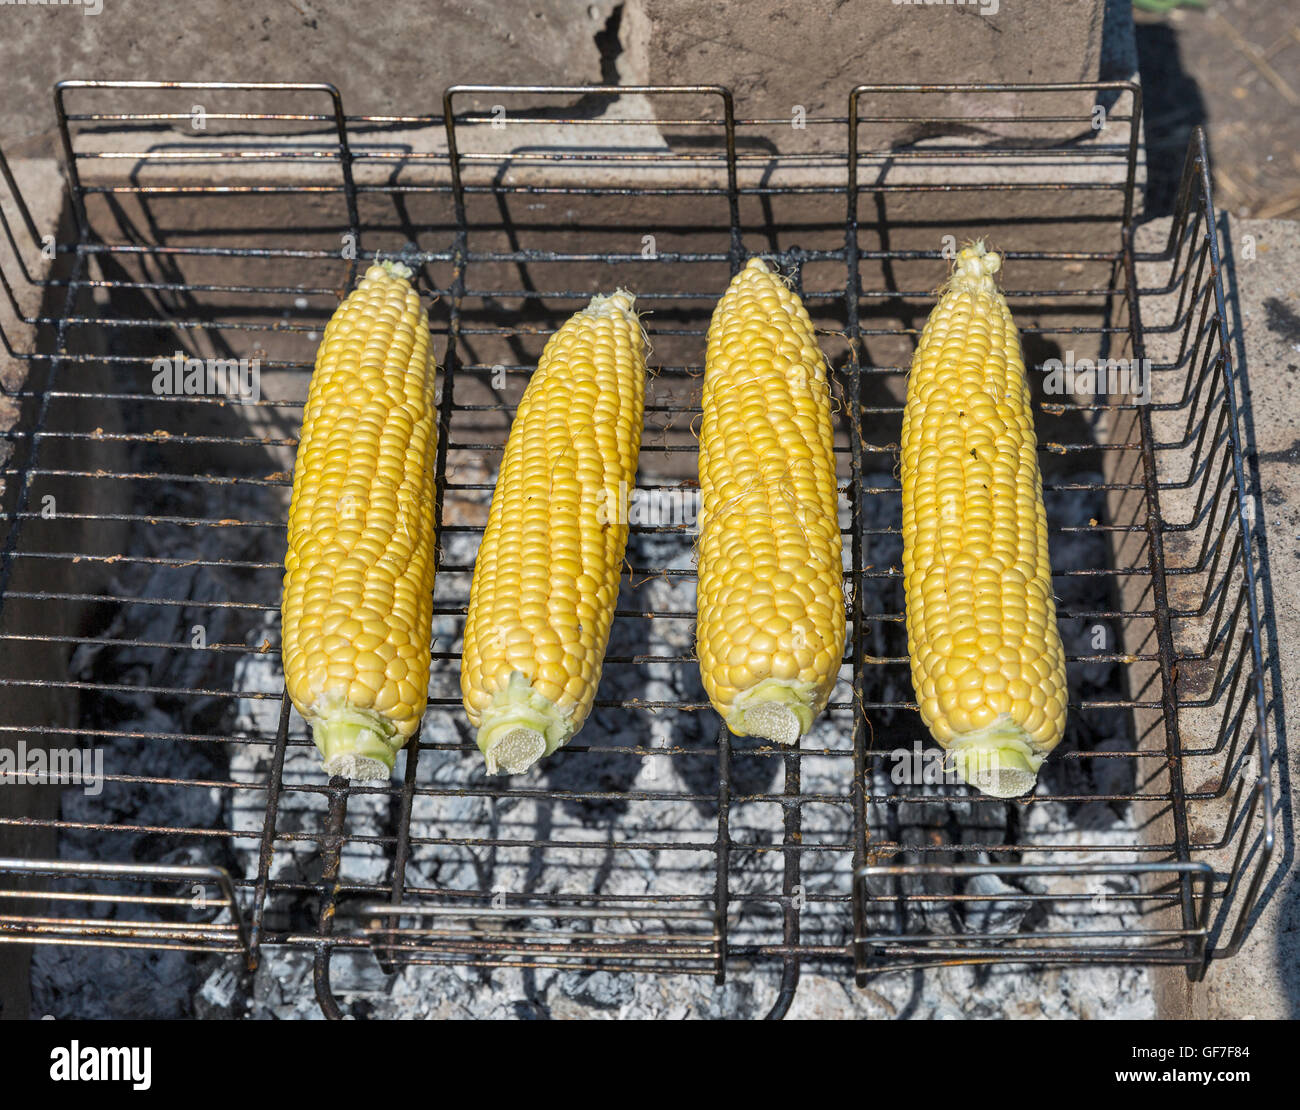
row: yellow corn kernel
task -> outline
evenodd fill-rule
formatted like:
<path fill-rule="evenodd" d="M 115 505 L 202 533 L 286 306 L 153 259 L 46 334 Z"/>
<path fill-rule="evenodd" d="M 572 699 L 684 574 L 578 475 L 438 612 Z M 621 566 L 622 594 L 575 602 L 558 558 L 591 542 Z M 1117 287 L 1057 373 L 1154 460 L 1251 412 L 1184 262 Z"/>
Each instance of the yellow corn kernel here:
<path fill-rule="evenodd" d="M 792 744 L 807 731 L 828 701 L 839 672 L 846 633 L 831 401 L 825 361 L 802 301 L 760 258 L 753 258 L 733 280 L 714 311 L 708 334 L 699 446 L 701 509 L 699 518 L 697 650 L 703 684 L 711 702 L 732 732 Z"/>
<path fill-rule="evenodd" d="M 461 669 L 463 702 L 489 773 L 520 773 L 567 742 L 584 724 L 594 700 L 612 624 L 628 534 L 627 499 L 634 486 L 643 422 L 645 343 L 631 294 L 623 290 L 595 298 L 550 337 L 518 408 L 507 441 L 472 582 Z"/>
<path fill-rule="evenodd" d="M 1005 300 L 993 281 L 1002 259 L 979 242 L 960 251 L 951 277 L 926 323 L 911 365 L 901 439 L 903 563 L 907 629 L 913 686 L 922 718 L 965 781 L 998 798 L 1018 796 L 1034 786 L 1039 767 L 1064 734 L 1067 694 L 1064 654 L 1057 626 L 1048 555 L 1047 526 L 1028 385 L 1017 330 Z"/>
<path fill-rule="evenodd" d="M 435 372 L 427 316 L 402 264 L 373 265 L 329 320 L 316 357 L 295 464 L 282 609 L 282 650 L 286 683 L 293 704 L 310 724 L 327 773 L 359 779 L 387 778 L 396 752 L 416 732 L 427 704 L 434 572 L 434 460 L 437 435 Z"/>

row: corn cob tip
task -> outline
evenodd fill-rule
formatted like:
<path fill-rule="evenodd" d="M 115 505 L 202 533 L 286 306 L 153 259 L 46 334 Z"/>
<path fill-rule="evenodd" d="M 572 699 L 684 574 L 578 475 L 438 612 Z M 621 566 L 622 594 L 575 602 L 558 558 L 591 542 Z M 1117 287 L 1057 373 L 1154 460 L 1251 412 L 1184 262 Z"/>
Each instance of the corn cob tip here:
<path fill-rule="evenodd" d="M 794 710 L 787 706 L 775 702 L 754 706 L 742 713 L 731 715 L 736 719 L 738 728 L 731 729 L 738 734 L 755 736 L 788 746 L 795 744 L 803 732 L 802 724 Z"/>
<path fill-rule="evenodd" d="M 523 773 L 546 754 L 545 736 L 541 731 L 520 726 L 510 729 L 504 733 L 498 732 L 487 746 L 482 745 L 487 774 L 518 774 Z"/>
<path fill-rule="evenodd" d="M 322 767 L 328 777 L 343 777 L 353 781 L 387 781 L 391 776 L 391 769 L 379 760 L 348 754 L 344 754 L 325 762 Z"/>
<path fill-rule="evenodd" d="M 546 698 L 534 690 L 531 682 L 525 674 L 515 670 L 505 688 L 494 694 L 492 702 L 482 713 L 476 741 L 485 761 L 487 774 L 519 774 L 566 743 L 575 731 L 572 721 Z"/>
<path fill-rule="evenodd" d="M 746 263 L 745 270 L 754 270 L 767 273 L 773 272 L 772 269 L 762 257 L 758 256 L 754 256 Z"/>
<path fill-rule="evenodd" d="M 737 697 L 726 719 L 727 726 L 734 734 L 755 736 L 786 745 L 792 745 L 811 728 L 812 722 L 819 711 L 817 692 L 812 683 L 768 678 Z"/>
<path fill-rule="evenodd" d="M 958 253 L 947 288 L 977 287 L 982 286 L 993 287 L 992 277 L 1000 270 L 1002 260 L 1000 254 L 987 249 L 982 239 L 969 244 Z"/>
<path fill-rule="evenodd" d="M 598 294 L 593 296 L 586 311 L 594 316 L 601 316 L 622 313 L 631 315 L 635 302 L 635 295 L 628 290 L 620 288 L 611 294 Z"/>
<path fill-rule="evenodd" d="M 389 777 L 394 763 L 395 751 L 404 742 L 391 722 L 375 711 L 340 705 L 329 708 L 311 719 L 314 742 L 321 754 L 325 773 L 361 781 L 383 780 Z"/>
<path fill-rule="evenodd" d="M 385 260 L 381 262 L 377 262 L 368 268 L 365 274 L 366 279 L 385 275 L 407 281 L 411 280 L 414 272 L 405 264 L 395 260 Z"/>
<path fill-rule="evenodd" d="M 1036 784 L 1038 771 L 1046 755 L 1036 751 L 1027 732 L 1007 714 L 1002 714 L 986 727 L 956 737 L 947 748 L 956 772 L 963 781 L 990 796 L 1002 798 L 1018 797 L 1032 790 Z"/>

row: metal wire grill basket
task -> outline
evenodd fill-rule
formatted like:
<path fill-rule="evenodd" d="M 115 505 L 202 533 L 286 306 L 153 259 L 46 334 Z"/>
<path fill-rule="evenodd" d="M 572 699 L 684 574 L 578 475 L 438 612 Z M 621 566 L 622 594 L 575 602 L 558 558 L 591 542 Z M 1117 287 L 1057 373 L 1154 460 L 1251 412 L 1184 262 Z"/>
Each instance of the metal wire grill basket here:
<path fill-rule="evenodd" d="M 48 248 L 5 163 L 4 349 L 26 372 L 12 383 L 0 592 L 6 744 L 104 753 L 103 791 L 64 794 L 61 811 L 0 816 L 0 829 L 59 838 L 53 850 L 0 860 L 0 940 L 172 947 L 237 954 L 252 968 L 273 945 L 314 951 L 317 998 L 336 1016 L 330 973 L 339 952 L 393 967 L 425 963 L 725 976 L 775 968 L 783 1013 L 804 965 L 829 965 L 857 975 L 938 962 L 1181 964 L 1193 978 L 1240 946 L 1273 845 L 1253 513 L 1242 457 L 1243 400 L 1230 346 L 1204 136 L 1191 145 L 1174 220 L 1159 250 L 1134 246 L 1142 99 L 1133 84 L 857 87 L 842 118 L 742 119 L 727 88 L 451 87 L 433 116 L 351 117 L 331 85 L 68 82 L 55 90 L 69 209 L 47 278 L 34 258 Z M 1032 364 L 1055 578 L 1071 680 L 1070 727 L 1033 797 L 1005 803 L 942 779 L 912 700 L 903 627 L 897 442 L 907 361 L 954 244 L 981 235 L 1005 252 L 1005 286 Z M 376 254 L 406 259 L 429 297 L 441 373 L 437 585 L 429 716 L 389 785 L 324 780 L 278 672 L 279 587 L 293 449 L 318 332 L 361 266 Z M 694 438 L 706 322 L 730 275 L 755 251 L 774 260 L 804 296 L 834 369 L 850 633 L 840 684 L 827 715 L 794 751 L 731 738 L 706 704 L 692 656 Z M 526 777 L 487 778 L 459 710 L 458 650 L 475 550 L 508 421 L 547 334 L 597 289 L 634 288 L 654 353 L 628 563 L 597 710 L 575 743 Z M 1052 359 L 1150 359 L 1151 391 L 1055 398 L 1037 383 Z M 184 356 L 256 360 L 258 394 L 244 399 L 153 389 L 156 360 Z M 74 706 L 67 721 L 43 708 L 45 696 Z"/>

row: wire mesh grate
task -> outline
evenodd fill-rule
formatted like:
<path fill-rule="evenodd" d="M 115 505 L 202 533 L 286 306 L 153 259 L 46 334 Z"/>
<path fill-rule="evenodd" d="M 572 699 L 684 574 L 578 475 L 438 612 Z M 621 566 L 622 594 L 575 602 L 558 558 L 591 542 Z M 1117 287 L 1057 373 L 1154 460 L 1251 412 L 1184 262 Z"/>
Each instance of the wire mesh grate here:
<path fill-rule="evenodd" d="M 7 743 L 104 752 L 103 791 L 64 795 L 58 812 L 0 817 L 0 827 L 57 835 L 57 854 L 98 864 L 63 876 L 89 908 L 72 917 L 0 890 L 0 937 L 116 944 L 133 929 L 147 942 L 243 952 L 252 966 L 270 946 L 314 950 L 318 996 L 330 1014 L 333 953 L 368 951 L 383 965 L 556 966 L 714 975 L 766 965 L 781 971 L 780 1012 L 807 963 L 870 972 L 939 961 L 1182 963 L 1192 975 L 1239 946 L 1272 845 L 1254 541 L 1203 136 L 1190 149 L 1178 211 L 1162 251 L 1134 247 L 1142 104 L 1129 83 L 1034 86 L 859 86 L 841 117 L 786 121 L 741 119 L 724 87 L 452 87 L 438 116 L 350 117 L 332 86 L 64 81 L 56 91 L 71 223 L 45 279 L 31 260 L 43 243 L 6 163 L 4 347 L 27 371 L 10 395 L 21 416 L 7 438 L 0 638 L 29 661 L 0 675 L 9 693 L 34 702 L 0 722 Z M 986 233 L 1004 253 L 1006 289 L 1032 368 L 1054 574 L 1070 679 L 1070 727 L 1034 798 L 1006 803 L 946 782 L 912 701 L 903 621 L 896 439 L 908 359 L 952 247 Z M 439 558 L 429 715 L 388 785 L 324 781 L 279 673 L 277 609 L 293 452 L 316 341 L 337 300 L 373 256 L 401 256 L 429 297 L 440 369 Z M 705 330 L 716 298 L 750 252 L 772 258 L 804 296 L 834 370 L 850 637 L 840 681 L 825 719 L 794 751 L 754 745 L 721 729 L 693 673 L 695 436 Z M 635 289 L 653 351 L 626 572 L 597 707 L 583 735 L 530 777 L 486 778 L 459 708 L 458 651 L 474 557 L 509 420 L 547 335 L 596 290 Z M 1038 385 L 1053 360 L 1151 359 L 1151 398 L 1099 389 L 1059 399 Z M 256 365 L 255 397 L 156 388 L 160 362 L 177 356 Z M 196 867 L 231 896 L 182 906 L 177 868 Z M 59 724 L 36 698 L 63 699 L 73 717 Z"/>

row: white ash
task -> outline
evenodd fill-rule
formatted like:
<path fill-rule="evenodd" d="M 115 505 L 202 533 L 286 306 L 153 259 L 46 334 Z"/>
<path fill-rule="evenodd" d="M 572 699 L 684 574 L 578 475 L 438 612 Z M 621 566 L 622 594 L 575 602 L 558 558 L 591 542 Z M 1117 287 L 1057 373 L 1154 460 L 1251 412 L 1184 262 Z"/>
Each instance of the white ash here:
<path fill-rule="evenodd" d="M 709 843 L 716 831 L 714 806 L 698 797 L 653 801 L 555 802 L 449 794 L 416 797 L 412 817 L 412 838 L 560 839 L 592 846 L 548 851 L 539 865 L 537 847 L 416 846 L 407 870 L 407 886 L 469 891 L 529 891 L 641 896 L 680 891 L 712 896 L 712 854 L 698 851 L 610 851 L 619 840 Z M 708 977 L 635 975 L 586 970 L 410 966 L 386 977 L 368 953 L 337 951 L 331 982 L 343 1011 L 384 1017 L 759 1016 L 774 1004 L 780 979 L 775 968 L 732 972 L 721 989 Z M 1075 1016 L 1112 1013 L 1149 1017 L 1153 1012 L 1145 970 L 1113 967 L 944 969 L 876 975 L 867 991 L 853 987 L 847 964 L 806 970 L 790 1014 L 917 1017 Z M 631 731 L 614 710 L 601 710 L 575 742 L 602 748 L 663 745 L 700 751 L 647 758 L 578 752 L 562 753 L 511 784 L 566 790 L 653 790 L 675 795 L 711 794 L 716 785 L 713 714 L 664 711 Z M 744 899 L 780 890 L 782 819 L 780 804 L 758 801 L 732 805 L 731 944 L 780 942 L 780 911 Z M 937 841 L 960 849 L 1008 842 L 1008 806 L 959 800 L 937 789 L 933 801 L 872 808 L 873 833 L 933 850 Z M 1026 896 L 1067 889 L 1059 879 L 1010 884 L 991 872 L 966 883 L 961 892 L 988 896 L 959 914 L 942 902 L 922 905 L 908 927 L 938 935 L 1031 933 L 1042 928 L 1043 905 Z M 1124 847 L 1134 841 L 1131 819 L 1105 805 L 1032 805 L 1019 831 L 1027 842 Z M 843 945 L 849 940 L 848 906 L 817 899 L 850 891 L 851 853 L 843 850 L 802 854 L 803 941 Z M 803 844 L 848 842 L 852 828 L 845 755 L 803 758 L 801 790 L 835 801 L 803 805 Z M 607 668 L 601 697 L 702 701 L 693 665 L 648 662 Z M 692 649 L 689 621 L 635 621 L 636 643 L 615 633 L 611 655 L 681 656 Z M 487 782 L 473 751 L 423 751 L 418 782 L 439 788 Z M 694 600 L 691 580 L 659 577 L 624 590 L 621 608 L 690 611 Z M 747 741 L 734 743 L 733 796 L 781 793 L 782 759 L 744 756 Z M 689 543 L 679 536 L 634 535 L 628 561 L 635 566 L 690 567 Z M 346 881 L 383 884 L 388 876 L 386 853 L 352 843 L 344 850 L 342 875 Z M 384 836 L 388 801 L 363 795 L 349 805 L 348 832 L 354 836 Z M 310 954 L 282 949 L 268 953 L 256 981 L 309 978 Z M 1122 893 L 1121 887 L 1091 889 L 1076 915 L 1053 906 L 1051 931 L 1098 927 L 1098 898 Z M 438 708 L 426 715 L 424 738 L 468 744 L 472 733 L 458 710 Z M 804 747 L 846 753 L 850 715 L 842 710 L 821 722 Z M 1060 781 L 1132 773 L 1122 761 L 1089 761 L 1055 772 Z M 249 656 L 242 688 L 279 688 L 274 661 Z M 1060 569 L 1098 565 L 1105 552 L 1086 541 L 1059 561 Z M 1138 926 L 1121 898 L 1100 907 L 1107 929 Z M 444 545 L 444 561 L 464 565 L 472 559 L 473 541 L 453 534 Z M 442 616 L 435 631 L 436 646 L 458 650 L 461 620 Z M 281 799 L 281 818 L 323 807 L 318 796 L 295 794 Z M 302 845 L 276 866 L 309 872 L 315 850 Z M 456 675 L 434 671 L 434 697 L 457 697 Z M 290 756 L 294 774 L 312 778 L 315 755 L 307 749 Z M 986 863 L 1007 855 L 955 850 L 941 858 Z M 544 937 L 562 918 L 519 918 Z M 1097 664 L 1083 680 L 1104 688 L 1114 677 Z M 888 793 L 887 764 L 878 762 L 872 793 Z M 279 1017 L 286 1013 L 257 997 L 252 1012 Z M 1096 513 L 1083 494 L 1070 522 Z M 869 694 L 878 701 L 907 697 L 906 688 Z M 1056 861 L 1102 858 L 1093 853 L 1053 855 Z M 1126 740 L 1120 732 L 1098 743 L 1122 749 Z M 1091 789 L 1128 789 L 1123 784 L 1097 780 Z M 255 712 L 273 713 L 270 703 L 249 703 Z M 835 700 L 851 696 L 845 681 Z"/>

